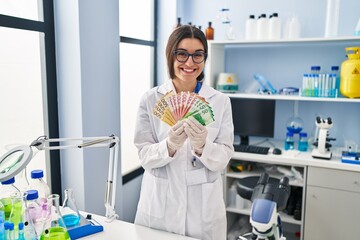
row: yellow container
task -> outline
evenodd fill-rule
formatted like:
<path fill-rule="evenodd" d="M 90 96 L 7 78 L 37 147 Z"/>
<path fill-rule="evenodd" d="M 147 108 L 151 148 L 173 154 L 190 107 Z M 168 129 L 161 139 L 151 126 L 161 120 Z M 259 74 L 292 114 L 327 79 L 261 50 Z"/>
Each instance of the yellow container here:
<path fill-rule="evenodd" d="M 356 98 L 360 97 L 360 46 L 356 47 L 352 47 L 346 48 L 346 49 L 348 60 L 346 60 L 341 64 L 340 83 L 340 93 L 344 96 L 351 98 Z"/>

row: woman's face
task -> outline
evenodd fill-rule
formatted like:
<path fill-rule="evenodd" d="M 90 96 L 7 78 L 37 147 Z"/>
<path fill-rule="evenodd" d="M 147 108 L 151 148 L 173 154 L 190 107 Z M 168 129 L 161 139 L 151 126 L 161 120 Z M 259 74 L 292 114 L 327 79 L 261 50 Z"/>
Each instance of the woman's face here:
<path fill-rule="evenodd" d="M 196 63 L 194 62 L 192 57 L 190 55 L 186 62 L 182 63 L 177 60 L 175 56 L 174 61 L 174 65 L 175 81 L 180 81 L 183 83 L 192 83 L 196 82 L 196 78 L 200 75 L 203 70 L 205 65 L 205 60 L 200 63 Z M 185 38 L 179 42 L 178 46 L 176 50 L 180 50 L 185 51 L 190 54 L 192 54 L 196 52 L 204 53 L 204 48 L 200 40 L 195 38 Z M 195 55 L 194 58 L 196 59 Z"/>

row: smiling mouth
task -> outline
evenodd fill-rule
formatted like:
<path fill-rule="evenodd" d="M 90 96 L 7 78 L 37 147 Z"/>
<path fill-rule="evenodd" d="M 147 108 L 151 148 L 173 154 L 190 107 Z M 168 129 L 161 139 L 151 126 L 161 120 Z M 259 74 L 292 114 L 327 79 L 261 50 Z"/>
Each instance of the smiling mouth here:
<path fill-rule="evenodd" d="M 182 68 L 181 69 L 181 70 L 187 73 L 192 73 L 196 71 L 196 69 Z"/>

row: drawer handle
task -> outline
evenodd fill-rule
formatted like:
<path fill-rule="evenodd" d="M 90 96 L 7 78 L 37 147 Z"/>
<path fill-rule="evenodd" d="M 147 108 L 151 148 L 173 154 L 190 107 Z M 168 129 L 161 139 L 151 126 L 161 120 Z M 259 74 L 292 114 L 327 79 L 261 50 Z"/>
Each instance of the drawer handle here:
<path fill-rule="evenodd" d="M 355 185 L 358 185 L 359 183 L 356 179 L 354 182 Z"/>

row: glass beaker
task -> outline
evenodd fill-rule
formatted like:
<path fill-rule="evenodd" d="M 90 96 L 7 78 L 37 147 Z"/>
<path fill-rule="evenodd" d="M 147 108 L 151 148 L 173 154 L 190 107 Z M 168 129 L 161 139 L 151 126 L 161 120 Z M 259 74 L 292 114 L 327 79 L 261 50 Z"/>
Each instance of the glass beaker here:
<path fill-rule="evenodd" d="M 64 191 L 65 197 L 65 198 L 63 202 L 63 207 L 62 205 L 61 211 L 63 218 L 65 224 L 67 228 L 76 226 L 79 224 L 80 220 L 80 215 L 78 209 L 76 205 L 75 200 L 72 189 L 67 189 Z"/>
<path fill-rule="evenodd" d="M 61 213 L 59 209 L 59 195 L 57 194 L 53 194 L 48 196 L 47 201 L 47 216 L 46 221 L 44 225 L 43 230 L 40 237 L 40 240 L 70 240 L 70 237 L 64 223 Z"/>

